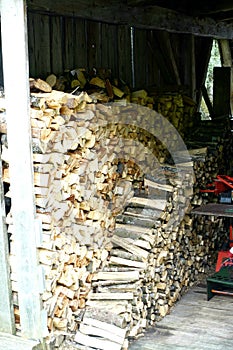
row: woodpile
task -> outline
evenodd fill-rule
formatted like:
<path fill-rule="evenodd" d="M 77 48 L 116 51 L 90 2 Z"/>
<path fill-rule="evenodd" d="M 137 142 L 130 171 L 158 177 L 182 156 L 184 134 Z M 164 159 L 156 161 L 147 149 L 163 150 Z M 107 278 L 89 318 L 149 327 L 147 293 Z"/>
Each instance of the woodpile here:
<path fill-rule="evenodd" d="M 178 131 L 180 135 L 184 138 L 186 138 L 197 123 L 196 108 L 196 103 L 192 99 L 187 96 L 180 93 L 168 93 L 156 96 L 155 97 L 155 109 L 170 121 Z"/>
<path fill-rule="evenodd" d="M 76 95 L 54 90 L 50 93 L 31 93 L 31 115 L 35 196 L 37 219 L 41 224 L 41 233 L 38 245 L 38 258 L 44 272 L 44 287 L 41 300 L 48 316 L 48 344 L 57 348 L 62 348 L 64 340 L 80 349 L 127 349 L 129 340 L 140 335 L 144 329 L 166 315 L 174 304 L 197 278 L 198 274 L 204 272 L 212 263 L 211 259 L 217 243 L 221 240 L 222 220 L 203 219 L 195 220 L 191 213 L 198 192 L 205 167 L 215 169 L 216 157 L 209 157 L 207 150 L 191 151 L 192 161 L 180 152 L 175 160 L 181 159 L 179 165 L 166 164 L 169 154 L 165 146 L 176 144 L 177 136 L 170 129 L 162 130 L 154 137 L 151 121 L 154 111 L 139 107 L 134 109 L 123 102 L 113 106 L 98 103 L 84 91 Z M 14 297 L 16 321 L 20 329 L 20 314 L 17 303 L 17 276 L 14 235 L 10 212 L 7 217 L 8 231 L 11 236 L 10 247 L 11 278 Z M 7 183 L 11 183 L 7 165 L 7 141 L 2 146 L 2 158 L 4 162 L 3 180 Z M 204 162 L 199 175 L 200 157 Z M 198 193 L 198 204 L 204 199 Z M 195 171 L 195 184 L 192 173 L 193 164 Z M 132 124 L 127 123 L 129 115 Z M 11 196 L 10 189 L 6 196 Z"/>

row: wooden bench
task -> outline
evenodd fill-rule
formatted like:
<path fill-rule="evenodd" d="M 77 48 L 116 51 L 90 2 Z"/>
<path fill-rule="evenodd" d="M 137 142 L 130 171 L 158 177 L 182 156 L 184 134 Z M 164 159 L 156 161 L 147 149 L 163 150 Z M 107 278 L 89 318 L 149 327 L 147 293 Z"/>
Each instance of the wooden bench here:
<path fill-rule="evenodd" d="M 228 295 L 233 296 L 233 267 L 231 266 L 224 266 L 226 267 L 222 267 L 219 271 L 214 273 L 214 274 L 207 278 L 207 300 L 210 300 L 215 294 Z"/>

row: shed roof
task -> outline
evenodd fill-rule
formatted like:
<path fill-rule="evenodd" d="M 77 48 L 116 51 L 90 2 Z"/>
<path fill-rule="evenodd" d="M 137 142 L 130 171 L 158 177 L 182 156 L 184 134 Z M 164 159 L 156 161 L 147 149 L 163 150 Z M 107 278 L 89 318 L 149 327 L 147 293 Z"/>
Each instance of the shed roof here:
<path fill-rule="evenodd" d="M 111 0 L 107 1 L 103 0 L 68 0 L 65 2 L 61 0 L 27 0 L 27 7 L 32 11 L 48 12 L 56 14 L 61 14 L 85 18 L 104 22 L 122 24 L 127 24 L 134 27 L 152 29 L 160 29 L 174 32 L 189 33 L 197 35 L 221 38 L 232 39 L 233 27 L 233 2 L 230 0 L 224 0 L 220 2 L 219 0 Z"/>

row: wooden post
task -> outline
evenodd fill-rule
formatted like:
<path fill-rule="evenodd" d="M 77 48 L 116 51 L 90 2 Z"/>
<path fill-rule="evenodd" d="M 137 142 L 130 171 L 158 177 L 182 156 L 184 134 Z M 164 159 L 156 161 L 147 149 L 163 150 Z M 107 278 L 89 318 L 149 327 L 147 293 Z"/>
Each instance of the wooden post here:
<path fill-rule="evenodd" d="M 10 281 L 10 270 L 8 260 L 9 253 L 8 246 L 8 240 L 6 227 L 5 220 L 5 210 L 3 189 L 2 178 L 2 170 L 1 157 L 0 160 L 0 253 L 1 251 L 0 258 L 0 274 L 1 278 L 0 291 L 0 332 L 4 332 L 12 334 L 16 333 L 15 332 L 15 328 L 13 308 L 12 299 L 12 295 Z"/>
<path fill-rule="evenodd" d="M 223 39 L 218 41 L 219 45 L 219 47 L 221 55 L 222 66 L 225 67 L 231 67 L 232 65 L 232 59 L 231 50 L 229 42 L 229 40 L 225 39 Z"/>
<path fill-rule="evenodd" d="M 213 98 L 213 117 L 219 117 L 223 116 L 228 117 L 231 113 L 231 102 L 232 80 L 232 67 L 214 67 L 214 75 Z"/>
<path fill-rule="evenodd" d="M 6 103 L 7 119 L 7 132 L 9 152 L 9 165 L 12 199 L 12 207 L 13 225 L 14 229 L 13 238 L 15 240 L 17 256 L 18 293 L 20 314 L 21 332 L 22 336 L 28 339 L 42 339 L 44 330 L 41 314 L 41 305 L 38 272 L 38 268 L 36 244 L 35 214 L 33 180 L 32 154 L 31 147 L 30 108 L 28 56 L 27 43 L 26 0 L 1 0 L 1 22 L 4 83 Z"/>
<path fill-rule="evenodd" d="M 225 67 L 231 67 L 230 87 L 230 112 L 232 116 L 233 110 L 233 101 L 231 97 L 232 97 L 233 89 L 233 78 L 232 69 L 233 65 L 232 58 L 231 50 L 229 42 L 229 40 L 225 39 L 221 39 L 223 40 L 219 40 L 219 47 L 221 55 L 222 66 Z"/>
<path fill-rule="evenodd" d="M 191 44 L 191 88 L 190 95 L 194 101 L 195 99 L 196 101 L 196 61 L 195 44 L 195 36 L 193 35 L 192 34 L 190 39 L 191 41 L 190 46 Z"/>

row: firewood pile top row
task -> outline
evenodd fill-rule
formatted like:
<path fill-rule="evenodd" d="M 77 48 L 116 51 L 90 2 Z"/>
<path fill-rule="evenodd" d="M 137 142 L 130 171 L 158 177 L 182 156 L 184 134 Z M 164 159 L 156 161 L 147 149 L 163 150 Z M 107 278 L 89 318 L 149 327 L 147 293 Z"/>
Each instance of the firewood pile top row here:
<path fill-rule="evenodd" d="M 115 77 L 114 78 L 110 69 L 102 68 L 89 70 L 82 68 L 76 68 L 78 69 L 68 70 L 57 76 L 51 73 L 46 79 L 47 87 L 46 84 L 41 85 L 41 79 L 31 79 L 31 91 L 40 91 L 49 92 L 53 89 L 70 93 L 78 93 L 85 90 L 94 102 L 106 103 L 123 99 L 127 101 L 127 102 L 139 104 L 155 110 L 162 114 L 165 117 L 174 125 L 182 137 L 189 135 L 191 130 L 197 125 L 196 104 L 191 98 L 185 95 L 182 91 L 170 92 L 161 92 L 153 87 L 152 88 L 136 90 L 131 88 L 129 84 L 121 79 Z"/>

